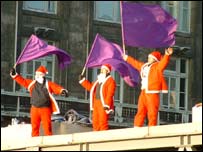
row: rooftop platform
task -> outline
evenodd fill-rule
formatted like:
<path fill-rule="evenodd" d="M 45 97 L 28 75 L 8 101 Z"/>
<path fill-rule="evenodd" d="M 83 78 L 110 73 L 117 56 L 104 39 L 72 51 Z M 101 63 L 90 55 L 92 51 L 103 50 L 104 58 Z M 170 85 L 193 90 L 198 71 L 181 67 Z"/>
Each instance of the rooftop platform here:
<path fill-rule="evenodd" d="M 60 135 L 45 136 L 33 137 L 23 136 L 20 138 L 13 134 L 11 138 L 1 135 L 1 150 L 5 151 L 10 150 L 49 151 L 94 151 L 98 150 L 103 151 L 109 150 L 113 151 L 122 150 L 122 151 L 129 150 L 145 150 L 167 148 L 177 148 L 177 150 L 196 150 L 195 147 L 198 146 L 202 148 L 202 122 L 197 122 L 193 123 L 189 123 L 168 125 L 164 125 L 149 127 L 130 128 L 120 129 L 111 129 L 111 130 L 95 132 L 91 131 L 79 133 L 66 134 Z M 5 135 L 5 130 L 3 134 Z"/>

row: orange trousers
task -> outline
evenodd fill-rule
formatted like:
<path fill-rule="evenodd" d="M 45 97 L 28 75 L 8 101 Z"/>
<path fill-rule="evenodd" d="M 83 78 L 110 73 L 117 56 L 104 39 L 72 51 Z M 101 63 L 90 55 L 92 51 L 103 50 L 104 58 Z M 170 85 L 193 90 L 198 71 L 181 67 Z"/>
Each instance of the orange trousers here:
<path fill-rule="evenodd" d="M 52 135 L 51 118 L 51 109 L 48 107 L 39 108 L 32 106 L 31 109 L 30 113 L 31 115 L 31 119 L 32 133 L 32 137 L 37 136 L 39 136 L 40 132 L 39 133 L 40 127 L 40 123 L 42 120 L 43 131 L 44 129 L 44 134 L 45 136 L 50 135 Z"/>
<path fill-rule="evenodd" d="M 142 90 L 139 97 L 138 104 L 138 110 L 134 118 L 134 126 L 138 126 L 139 127 L 143 126 L 146 115 L 148 118 L 148 126 L 153 126 L 157 125 L 157 119 L 159 108 L 159 94 L 157 93 L 146 93 L 144 92 L 146 91 Z"/>
<path fill-rule="evenodd" d="M 106 113 L 100 100 L 94 99 L 93 108 L 94 108 L 92 118 L 93 127 L 93 131 L 109 130 L 107 129 L 109 129 L 108 122 L 108 114 Z"/>

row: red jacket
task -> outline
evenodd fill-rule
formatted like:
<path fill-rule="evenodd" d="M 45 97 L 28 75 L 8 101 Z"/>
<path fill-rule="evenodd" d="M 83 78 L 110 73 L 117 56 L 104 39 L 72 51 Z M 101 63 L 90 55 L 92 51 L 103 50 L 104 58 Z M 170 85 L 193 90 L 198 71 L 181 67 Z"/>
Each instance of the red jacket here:
<path fill-rule="evenodd" d="M 158 92 L 167 93 L 168 91 L 168 87 L 163 75 L 163 72 L 167 65 L 168 65 L 170 58 L 170 56 L 168 55 L 164 55 L 164 57 L 158 62 L 156 62 L 150 65 L 150 69 L 148 73 L 147 74 L 147 87 L 145 91 L 147 93 L 160 93 Z M 139 71 L 142 76 L 143 68 L 147 63 L 145 63 L 141 62 L 129 56 L 128 56 L 126 61 Z"/>
<path fill-rule="evenodd" d="M 100 93 L 101 100 L 103 107 L 107 107 L 110 109 L 105 111 L 108 113 L 111 113 L 109 112 L 114 111 L 114 95 L 116 87 L 116 84 L 114 79 L 110 76 L 110 75 L 106 77 L 105 82 L 103 82 L 101 86 Z M 86 90 L 90 91 L 90 110 L 93 110 L 93 103 L 94 103 L 93 101 L 95 97 L 96 93 L 96 85 L 98 84 L 98 80 L 92 83 L 91 83 L 87 80 L 83 79 L 79 82 Z"/>
<path fill-rule="evenodd" d="M 58 105 L 55 99 L 52 94 L 54 93 L 55 94 L 61 94 L 61 93 L 64 88 L 57 84 L 49 81 L 46 81 L 46 84 L 45 84 L 49 94 L 51 105 L 52 113 L 55 114 L 59 114 L 60 112 Z M 15 80 L 16 80 L 17 83 L 29 90 L 31 96 L 32 96 L 32 92 L 34 85 L 36 81 L 37 80 L 27 79 L 23 78 L 21 75 L 17 74 L 14 76 L 10 76 Z"/>

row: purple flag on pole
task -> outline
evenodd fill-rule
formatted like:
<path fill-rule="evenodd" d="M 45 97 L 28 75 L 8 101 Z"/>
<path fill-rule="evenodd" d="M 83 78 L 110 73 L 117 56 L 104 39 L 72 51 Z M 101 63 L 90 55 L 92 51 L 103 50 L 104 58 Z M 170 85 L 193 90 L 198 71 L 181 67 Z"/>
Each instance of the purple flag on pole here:
<path fill-rule="evenodd" d="M 113 70 L 117 71 L 124 80 L 129 86 L 134 87 L 138 84 L 140 79 L 139 72 L 130 65 L 124 61 L 122 57 L 123 51 L 120 46 L 114 43 L 112 43 L 108 41 L 98 34 L 96 36 L 89 55 L 86 62 L 85 67 L 98 67 L 102 65 L 103 64 L 109 64 L 112 66 Z"/>
<path fill-rule="evenodd" d="M 66 65 L 70 64 L 72 59 L 71 58 L 69 54 L 63 50 L 60 49 L 54 46 L 50 45 L 49 45 L 44 41 L 40 39 L 36 36 L 35 35 L 31 35 L 31 36 L 27 42 L 16 63 L 17 66 L 18 64 L 42 57 L 53 54 L 57 54 L 56 55 L 58 59 L 59 66 L 61 69 L 65 68 Z"/>
<path fill-rule="evenodd" d="M 121 10 L 122 28 L 124 43 L 127 45 L 135 47 L 156 48 L 173 46 L 175 43 L 175 33 L 177 26 L 177 21 L 168 13 L 162 8 L 158 5 L 151 5 L 141 4 L 129 2 L 121 2 Z"/>

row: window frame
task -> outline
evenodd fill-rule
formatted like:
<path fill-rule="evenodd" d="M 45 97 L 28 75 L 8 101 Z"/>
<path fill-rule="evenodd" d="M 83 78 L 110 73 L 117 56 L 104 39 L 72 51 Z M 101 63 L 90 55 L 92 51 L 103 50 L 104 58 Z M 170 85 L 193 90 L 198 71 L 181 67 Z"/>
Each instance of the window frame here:
<path fill-rule="evenodd" d="M 174 71 L 166 69 L 164 72 L 164 76 L 166 79 L 169 78 L 168 87 L 168 93 L 166 94 L 167 96 L 168 101 L 166 102 L 169 104 L 165 105 L 163 103 L 163 95 L 161 92 L 160 97 L 160 104 L 161 108 L 167 109 L 171 109 L 187 111 L 188 109 L 188 95 L 187 97 L 188 91 L 188 75 L 189 61 L 187 59 L 183 58 L 173 58 L 176 62 L 176 71 Z M 174 92 L 175 90 L 176 104 L 174 108 L 170 107 L 170 94 L 172 90 L 170 90 L 170 86 L 171 86 L 170 80 L 171 78 L 175 78 L 176 80 L 175 87 L 176 85 Z M 180 106 L 180 94 L 184 92 L 181 92 L 180 89 L 180 84 L 181 78 L 185 79 L 185 84 L 184 97 L 185 97 L 184 102 L 184 106 L 182 109 Z M 185 60 L 185 73 L 181 73 L 181 60 Z"/>
<path fill-rule="evenodd" d="M 23 10 L 27 10 L 41 13 L 53 14 L 57 14 L 57 1 L 34 1 L 35 2 L 39 2 L 43 3 L 41 2 L 53 3 L 54 4 L 54 8 L 53 12 L 48 10 L 50 9 L 47 7 L 46 9 L 44 6 L 43 10 L 35 8 L 30 8 L 28 5 L 28 3 L 33 2 L 31 1 L 23 1 Z"/>
<path fill-rule="evenodd" d="M 101 21 L 105 22 L 114 23 L 120 24 L 121 23 L 120 10 L 120 2 L 118 1 L 95 1 L 94 4 L 94 20 Z M 113 2 L 113 11 L 111 15 L 112 15 L 112 20 L 102 19 L 99 17 L 99 6 L 98 8 L 99 3 L 103 3 L 101 2 Z M 119 13 L 117 16 L 116 13 L 119 12 Z"/>
<path fill-rule="evenodd" d="M 171 14 L 173 17 L 177 19 L 178 23 L 177 31 L 180 32 L 184 33 L 188 33 L 188 34 L 192 31 L 190 30 L 191 24 L 191 2 L 189 1 L 172 1 L 176 4 L 172 7 L 173 9 L 173 14 Z M 183 4 L 184 2 L 188 2 L 188 9 L 187 7 L 188 13 L 187 19 L 188 21 L 188 29 L 184 30 L 183 25 L 183 16 L 184 18 L 183 11 Z M 162 0 L 161 5 L 165 10 L 169 10 L 167 9 L 168 7 L 168 2 L 170 1 L 163 1 Z"/>

